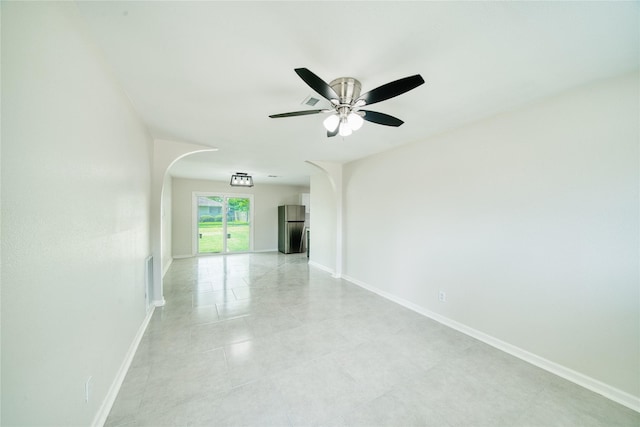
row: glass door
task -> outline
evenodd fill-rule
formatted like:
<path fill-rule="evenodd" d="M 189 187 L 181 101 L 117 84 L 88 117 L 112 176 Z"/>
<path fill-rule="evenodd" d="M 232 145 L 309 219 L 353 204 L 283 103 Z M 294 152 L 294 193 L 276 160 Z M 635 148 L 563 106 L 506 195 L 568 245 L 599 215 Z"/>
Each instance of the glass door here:
<path fill-rule="evenodd" d="M 252 234 L 251 224 L 252 214 L 251 208 L 252 202 L 252 196 L 238 196 L 219 194 L 194 194 L 196 224 L 195 249 L 198 254 L 238 252 L 247 252 L 251 250 Z"/>
<path fill-rule="evenodd" d="M 224 209 L 224 199 L 219 196 L 197 196 L 197 253 L 219 253 L 224 251 Z"/>
<path fill-rule="evenodd" d="M 227 197 L 226 200 L 227 209 L 226 224 L 227 239 L 226 252 L 246 252 L 250 250 L 250 237 L 251 233 L 250 215 L 250 202 L 249 198 L 237 197 Z"/>

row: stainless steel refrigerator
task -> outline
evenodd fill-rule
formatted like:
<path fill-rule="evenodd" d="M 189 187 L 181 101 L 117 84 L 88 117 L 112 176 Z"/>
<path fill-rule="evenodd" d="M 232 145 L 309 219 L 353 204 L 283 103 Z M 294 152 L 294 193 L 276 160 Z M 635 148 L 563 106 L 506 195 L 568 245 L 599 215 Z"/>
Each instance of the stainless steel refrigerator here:
<path fill-rule="evenodd" d="M 278 250 L 283 253 L 287 254 L 292 253 L 299 253 L 303 252 L 303 233 L 305 222 L 305 206 L 301 205 L 285 205 L 278 207 Z"/>

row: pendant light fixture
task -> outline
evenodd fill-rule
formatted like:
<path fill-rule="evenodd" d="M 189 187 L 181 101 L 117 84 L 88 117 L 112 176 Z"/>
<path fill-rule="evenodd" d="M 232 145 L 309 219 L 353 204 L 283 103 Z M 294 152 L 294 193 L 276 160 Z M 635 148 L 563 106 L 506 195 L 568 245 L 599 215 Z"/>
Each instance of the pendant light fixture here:
<path fill-rule="evenodd" d="M 246 173 L 236 172 L 236 174 L 232 175 L 230 183 L 231 186 L 248 187 L 253 187 L 253 181 L 252 176 L 250 176 Z"/>

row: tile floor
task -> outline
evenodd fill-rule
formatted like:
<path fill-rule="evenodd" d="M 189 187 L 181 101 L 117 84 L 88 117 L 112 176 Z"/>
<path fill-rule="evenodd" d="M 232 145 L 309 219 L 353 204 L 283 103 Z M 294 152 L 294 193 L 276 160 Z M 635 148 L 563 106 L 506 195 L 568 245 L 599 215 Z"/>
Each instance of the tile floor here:
<path fill-rule="evenodd" d="M 106 426 L 491 426 L 640 426 L 640 414 L 557 377 L 360 288 L 307 265 L 306 256 L 297 254 L 259 253 L 175 260 L 164 280 L 166 306 L 155 311 L 107 421 Z"/>

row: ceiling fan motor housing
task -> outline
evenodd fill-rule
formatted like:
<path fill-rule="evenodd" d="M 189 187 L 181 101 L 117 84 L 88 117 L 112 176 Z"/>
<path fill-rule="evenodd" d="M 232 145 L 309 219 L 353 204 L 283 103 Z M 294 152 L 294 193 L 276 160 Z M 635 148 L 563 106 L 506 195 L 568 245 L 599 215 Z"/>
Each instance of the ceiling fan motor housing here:
<path fill-rule="evenodd" d="M 357 100 L 360 95 L 361 89 L 361 83 L 354 78 L 348 77 L 342 77 L 332 80 L 329 85 L 336 93 L 339 97 L 339 104 L 350 104 L 356 100 Z"/>

